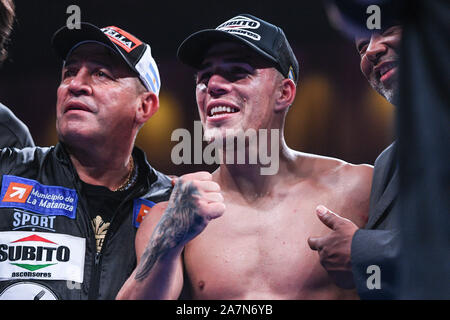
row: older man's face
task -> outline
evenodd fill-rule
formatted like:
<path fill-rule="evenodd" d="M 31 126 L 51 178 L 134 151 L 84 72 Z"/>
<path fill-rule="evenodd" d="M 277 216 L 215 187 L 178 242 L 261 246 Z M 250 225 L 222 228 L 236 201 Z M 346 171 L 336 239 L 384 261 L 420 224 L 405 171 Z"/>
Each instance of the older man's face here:
<path fill-rule="evenodd" d="M 362 72 L 373 88 L 390 102 L 396 104 L 398 89 L 398 75 L 399 53 L 402 30 L 401 26 L 393 26 L 380 33 L 373 33 L 370 38 L 358 38 L 355 40 L 357 49 L 361 57 L 360 67 Z"/>
<path fill-rule="evenodd" d="M 137 88 L 138 78 L 122 60 L 105 47 L 95 44 L 84 44 L 74 50 L 67 60 L 62 72 L 62 79 L 57 92 L 57 131 L 61 140 L 67 142 L 84 140 L 88 141 L 105 142 L 109 139 L 113 139 L 119 143 L 133 130 L 136 110 L 140 102 Z"/>

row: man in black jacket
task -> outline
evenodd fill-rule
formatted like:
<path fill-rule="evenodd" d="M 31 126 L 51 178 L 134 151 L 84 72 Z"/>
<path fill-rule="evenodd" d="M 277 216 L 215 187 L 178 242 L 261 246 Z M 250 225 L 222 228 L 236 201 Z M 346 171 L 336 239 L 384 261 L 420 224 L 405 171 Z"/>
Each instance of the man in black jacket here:
<path fill-rule="evenodd" d="M 31 147 L 35 145 L 28 129 L 7 107 L 0 103 L 0 147 L 13 147 L 22 148 L 30 146 Z M 0 65 L 5 60 L 7 53 L 5 46 L 8 40 L 13 25 L 15 13 L 14 10 L 14 3 L 10 0 L 0 0 Z"/>
<path fill-rule="evenodd" d="M 361 53 L 361 66 L 364 74 L 374 76 L 382 82 L 384 89 L 393 85 L 399 89 L 391 91 L 392 95 L 381 87 L 375 88 L 396 105 L 397 142 L 382 153 L 375 162 L 369 221 L 364 230 L 358 230 L 351 238 L 353 227 L 342 228 L 345 224 L 331 232 L 330 239 L 337 243 L 345 243 L 346 250 L 338 250 L 343 245 L 331 246 L 332 241 L 327 241 L 327 253 L 322 259 L 328 270 L 337 269 L 345 274 L 351 272 L 349 264 L 341 264 L 343 260 L 349 262 L 350 252 L 348 248 L 351 240 L 351 265 L 355 283 L 361 298 L 370 299 L 448 299 L 450 292 L 448 277 L 450 264 L 448 231 L 450 227 L 448 192 L 449 188 L 450 154 L 448 146 L 450 142 L 448 96 L 448 81 L 450 69 L 448 61 L 449 3 L 443 0 L 429 1 L 423 0 L 397 1 L 373 1 L 370 5 L 378 5 L 382 30 L 376 30 L 373 36 L 357 37 L 357 45 Z M 340 30 L 352 35 L 363 32 L 367 33 L 368 5 L 365 0 L 330 1 L 330 18 Z M 397 48 L 401 32 L 402 41 L 401 48 Z M 397 60 L 401 60 L 401 69 L 397 70 Z M 334 263 L 328 258 L 334 254 Z M 341 232 L 344 228 L 351 232 Z"/>
<path fill-rule="evenodd" d="M 398 168 L 396 156 L 396 144 L 394 143 L 379 155 L 375 162 L 370 201 L 369 218 L 364 228 L 360 229 L 350 221 L 329 210 L 325 217 L 318 218 L 332 230 L 329 235 L 319 238 L 310 238 L 308 242 L 311 248 L 319 252 L 322 265 L 339 280 L 336 285 L 346 288 L 352 288 L 356 286 L 359 296 L 363 299 L 392 299 L 396 297 L 396 289 L 398 285 L 398 263 L 400 252 L 400 248 L 398 232 L 399 228 L 398 203 L 396 199 L 398 195 Z M 385 25 L 382 31 L 356 38 L 356 45 L 361 61 L 360 66 L 362 72 L 372 87 L 392 104 L 396 104 L 398 97 L 398 75 L 399 55 L 402 27 L 394 24 Z"/>
<path fill-rule="evenodd" d="M 172 188 L 171 179 L 155 170 L 149 165 L 143 152 L 134 146 L 135 137 L 142 126 L 159 109 L 160 76 L 149 45 L 123 30 L 113 26 L 102 28 L 83 23 L 80 30 L 63 27 L 55 33 L 52 42 L 57 53 L 64 61 L 61 82 L 58 88 L 56 109 L 59 144 L 50 148 L 28 148 L 21 150 L 6 148 L 0 150 L 0 177 L 1 181 L 0 214 L 0 299 L 113 299 L 124 282 L 134 269 L 136 259 L 134 245 L 136 230 L 143 218 L 155 203 L 168 199 Z"/>

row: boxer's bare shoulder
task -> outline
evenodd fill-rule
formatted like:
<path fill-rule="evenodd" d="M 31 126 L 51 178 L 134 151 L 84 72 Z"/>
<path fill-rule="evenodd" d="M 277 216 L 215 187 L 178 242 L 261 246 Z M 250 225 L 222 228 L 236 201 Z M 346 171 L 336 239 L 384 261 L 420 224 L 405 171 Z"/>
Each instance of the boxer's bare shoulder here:
<path fill-rule="evenodd" d="M 329 206 L 333 207 L 337 205 L 344 209 L 344 217 L 351 220 L 360 227 L 363 227 L 367 221 L 368 216 L 369 198 L 372 180 L 373 170 L 372 166 L 365 164 L 355 165 L 336 158 L 298 152 L 295 152 L 295 161 L 298 174 L 297 176 L 300 183 L 305 178 L 317 188 L 318 192 L 321 188 L 325 193 L 329 194 L 329 198 L 335 201 L 340 200 Z"/>

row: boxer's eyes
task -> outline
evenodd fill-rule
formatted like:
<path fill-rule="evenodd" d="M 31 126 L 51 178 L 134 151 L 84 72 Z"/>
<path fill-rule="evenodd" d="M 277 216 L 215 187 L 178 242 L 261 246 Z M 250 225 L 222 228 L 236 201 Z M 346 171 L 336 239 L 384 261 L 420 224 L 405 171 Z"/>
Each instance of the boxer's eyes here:
<path fill-rule="evenodd" d="M 219 75 L 229 81 L 234 82 L 247 77 L 249 75 L 254 74 L 254 69 L 250 66 L 230 65 L 228 66 L 220 67 L 213 70 L 209 70 L 201 71 L 197 73 L 196 80 L 197 84 L 201 83 L 206 84 L 208 83 L 210 78 L 214 75 Z"/>
<path fill-rule="evenodd" d="M 198 72 L 196 78 L 196 83 L 198 84 L 200 83 L 207 84 L 212 74 L 211 72 Z"/>

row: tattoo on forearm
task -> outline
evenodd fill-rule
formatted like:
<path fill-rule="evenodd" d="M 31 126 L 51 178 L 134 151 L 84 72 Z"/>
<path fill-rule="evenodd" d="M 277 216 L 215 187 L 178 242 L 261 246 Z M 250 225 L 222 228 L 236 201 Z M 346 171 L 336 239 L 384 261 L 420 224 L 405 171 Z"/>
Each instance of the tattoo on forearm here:
<path fill-rule="evenodd" d="M 192 233 L 194 227 L 200 223 L 202 218 L 197 213 L 197 208 L 195 195 L 199 194 L 197 188 L 193 186 L 191 182 L 183 184 L 180 180 L 175 185 L 168 207 L 155 228 L 150 240 L 143 254 L 137 269 L 135 280 L 140 281 L 144 280 L 148 275 L 150 271 L 160 256 L 164 254 L 169 250 L 180 244 L 188 235 Z"/>

